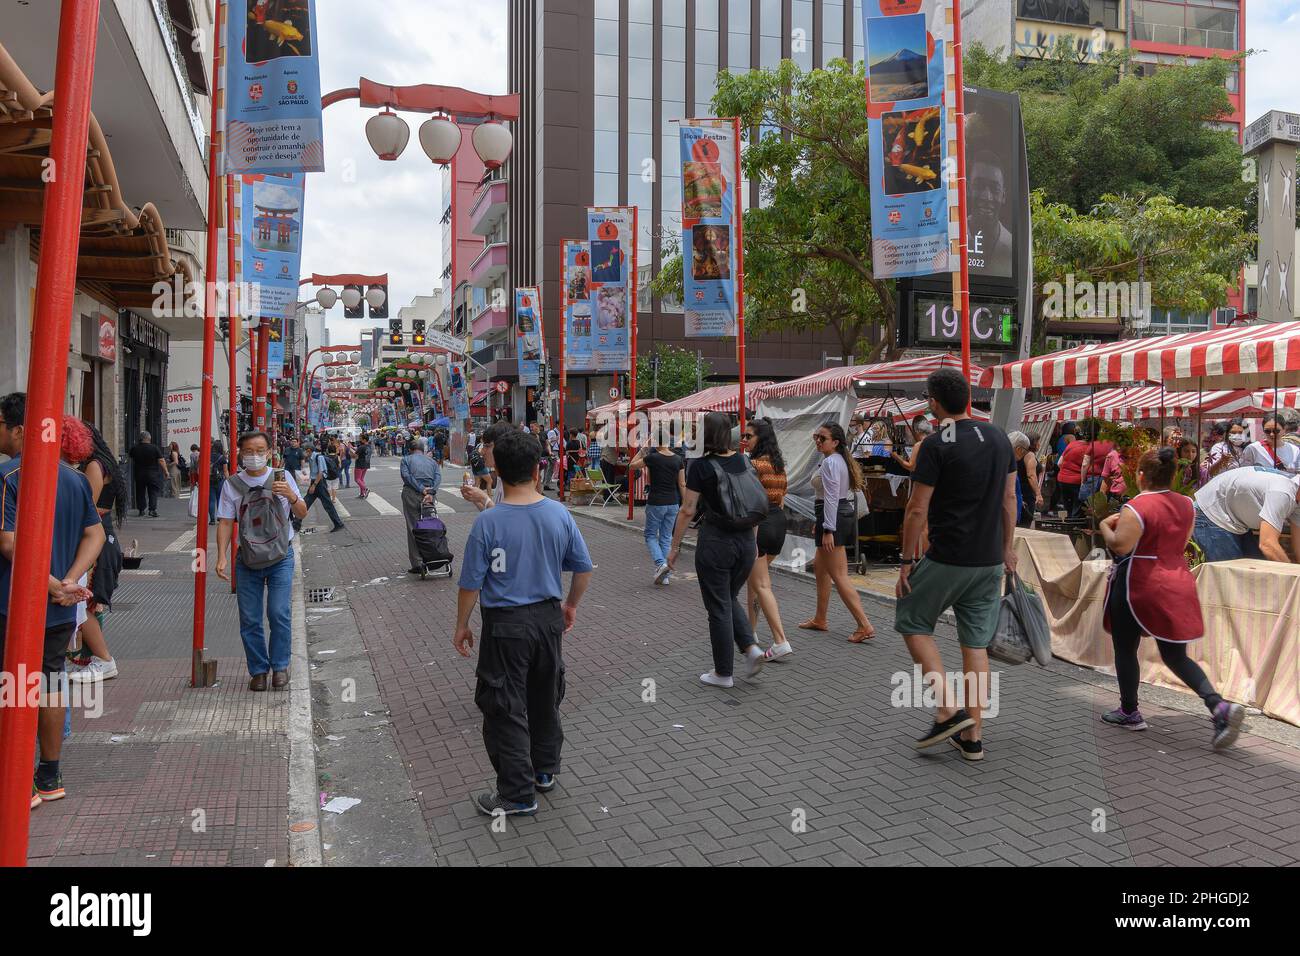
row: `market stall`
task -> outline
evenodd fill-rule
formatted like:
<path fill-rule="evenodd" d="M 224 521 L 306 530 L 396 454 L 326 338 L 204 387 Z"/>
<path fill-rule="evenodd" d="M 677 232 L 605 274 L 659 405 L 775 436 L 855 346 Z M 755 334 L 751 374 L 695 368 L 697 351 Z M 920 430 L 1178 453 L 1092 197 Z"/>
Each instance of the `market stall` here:
<path fill-rule="evenodd" d="M 620 483 L 627 478 L 634 446 L 639 447 L 649 436 L 649 416 L 651 411 L 664 404 L 661 400 L 653 398 L 636 398 L 637 421 L 630 421 L 630 399 L 623 398 L 591 409 L 586 414 L 587 424 L 598 429 L 597 438 L 603 447 L 613 447 L 617 452 L 617 460 L 602 469 L 610 483 Z M 634 501 L 643 502 L 647 492 L 645 471 L 637 473 L 630 485 Z M 588 467 L 600 467 L 597 462 L 589 462 Z"/>

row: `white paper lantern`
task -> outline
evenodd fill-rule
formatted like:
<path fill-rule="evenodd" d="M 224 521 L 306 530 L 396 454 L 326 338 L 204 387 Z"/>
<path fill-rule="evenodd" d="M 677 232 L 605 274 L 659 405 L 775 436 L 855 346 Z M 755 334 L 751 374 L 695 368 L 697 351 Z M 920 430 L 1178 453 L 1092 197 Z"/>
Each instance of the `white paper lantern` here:
<path fill-rule="evenodd" d="M 422 147 L 431 161 L 440 165 L 449 165 L 461 145 L 462 135 L 459 125 L 445 117 L 438 116 L 426 120 L 419 128 L 418 135 Z"/>
<path fill-rule="evenodd" d="M 502 124 L 494 121 L 489 121 L 476 126 L 471 138 L 474 147 L 487 169 L 496 169 L 503 165 L 511 153 L 513 139 L 509 129 Z"/>
<path fill-rule="evenodd" d="M 325 287 L 317 291 L 315 298 L 319 305 L 325 309 L 331 309 L 336 303 L 339 295 L 332 289 Z"/>
<path fill-rule="evenodd" d="M 367 138 L 372 149 L 381 160 L 388 161 L 396 160 L 404 150 L 409 140 L 409 127 L 403 119 L 389 110 L 384 111 L 371 117 L 366 123 L 365 130 Z"/>
<path fill-rule="evenodd" d="M 372 309 L 377 309 L 382 307 L 386 300 L 386 296 L 383 289 L 377 286 L 371 286 L 366 292 L 364 297 L 369 305 Z"/>
<path fill-rule="evenodd" d="M 361 353 L 358 351 L 352 351 L 349 356 L 351 361 L 355 363 L 359 362 L 361 358 Z"/>
<path fill-rule="evenodd" d="M 360 304 L 362 296 L 360 290 L 350 287 L 344 289 L 340 296 L 345 307 L 349 309 L 354 309 Z"/>
<path fill-rule="evenodd" d="M 322 362 L 328 363 L 333 361 L 333 357 L 332 353 L 328 352 L 323 352 L 321 355 Z"/>

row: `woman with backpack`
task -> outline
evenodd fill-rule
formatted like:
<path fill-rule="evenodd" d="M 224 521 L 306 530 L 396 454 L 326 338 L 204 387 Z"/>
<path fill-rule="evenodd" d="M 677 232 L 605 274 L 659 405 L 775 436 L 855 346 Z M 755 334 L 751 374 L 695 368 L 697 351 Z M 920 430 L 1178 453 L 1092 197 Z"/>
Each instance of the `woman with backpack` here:
<path fill-rule="evenodd" d="M 745 677 L 754 677 L 766 659 L 756 642 L 745 607 L 739 597 L 757 557 L 754 529 L 767 514 L 767 494 L 748 459 L 731 449 L 731 416 L 715 411 L 704 416 L 704 456 L 689 464 L 683 499 L 676 521 L 666 566 L 674 571 L 683 535 L 698 511 L 704 511 L 697 538 L 695 568 L 703 602 L 707 611 L 714 667 L 699 678 L 706 685 L 727 688 L 733 687 L 733 641 L 746 660 Z"/>
<path fill-rule="evenodd" d="M 292 475 L 282 469 L 270 469 L 270 438 L 263 432 L 250 432 L 239 437 L 240 470 L 225 482 L 218 509 L 217 554 L 217 575 L 229 582 L 228 552 L 236 519 L 239 533 L 234 559 L 238 565 L 236 588 L 240 625 L 252 691 L 266 691 L 268 684 L 278 691 L 288 687 L 291 643 L 291 594 L 294 571 L 292 516 L 301 521 L 307 514 L 307 506 Z M 268 648 L 263 616 L 269 623 L 270 639 Z"/>
<path fill-rule="evenodd" d="M 342 461 L 339 440 L 335 437 L 330 437 L 325 457 L 327 470 L 326 477 L 331 502 L 337 501 L 337 493 L 342 475 Z"/>
<path fill-rule="evenodd" d="M 815 504 L 816 554 L 814 561 L 817 593 L 817 605 L 814 617 L 798 625 L 801 629 L 826 632 L 830 629 L 827 618 L 832 588 L 836 590 L 858 626 L 848 640 L 853 643 L 861 643 L 874 637 L 875 632 L 862 607 L 858 593 L 849 578 L 846 548 L 857 533 L 856 493 L 863 489 L 863 480 L 856 461 L 848 453 L 844 431 L 838 423 L 832 421 L 818 427 L 813 436 L 816 449 L 823 457 L 818 473 L 811 479 L 817 496 Z"/>

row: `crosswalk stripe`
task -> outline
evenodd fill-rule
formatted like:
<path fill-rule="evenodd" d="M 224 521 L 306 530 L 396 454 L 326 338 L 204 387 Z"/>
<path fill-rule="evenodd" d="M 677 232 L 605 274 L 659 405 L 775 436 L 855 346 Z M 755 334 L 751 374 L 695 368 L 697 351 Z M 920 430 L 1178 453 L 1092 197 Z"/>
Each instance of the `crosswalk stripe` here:
<path fill-rule="evenodd" d="M 340 500 L 334 500 L 334 506 L 336 511 L 341 518 L 347 518 L 352 517 L 350 513 Z"/>
<path fill-rule="evenodd" d="M 197 536 L 197 529 L 192 529 L 182 534 L 175 540 L 166 546 L 165 551 L 170 552 L 179 552 L 186 549 L 193 543 Z"/>
<path fill-rule="evenodd" d="M 369 491 L 367 495 L 363 500 L 370 504 L 380 515 L 396 515 L 401 513 L 399 509 L 395 507 L 374 491 Z"/>

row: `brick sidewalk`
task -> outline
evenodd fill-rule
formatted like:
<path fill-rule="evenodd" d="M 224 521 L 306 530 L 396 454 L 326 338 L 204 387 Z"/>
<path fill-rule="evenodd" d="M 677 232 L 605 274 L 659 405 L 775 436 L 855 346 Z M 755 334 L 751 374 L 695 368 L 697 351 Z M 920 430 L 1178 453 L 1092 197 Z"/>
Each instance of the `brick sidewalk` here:
<path fill-rule="evenodd" d="M 1261 734 L 1245 734 L 1237 748 L 1221 755 L 1210 751 L 1207 717 L 1178 700 L 1143 690 L 1150 733 L 1122 733 L 1099 723 L 1099 715 L 1114 706 L 1115 688 L 1060 661 L 1047 671 L 1027 665 L 1000 672 L 1002 713 L 986 725 L 987 760 L 966 764 L 946 749 L 920 755 L 909 745 L 928 725 L 927 714 L 890 706 L 891 675 L 912 670 L 902 640 L 891 630 L 892 604 L 867 600 L 880 637 L 864 647 L 844 642 L 853 625 L 838 601 L 831 603 L 832 634 L 810 636 L 792 627 L 813 608 L 812 582 L 781 575 L 773 583 L 797 651 L 789 663 L 768 666 L 759 679 L 724 692 L 699 685 L 698 675 L 710 667 L 706 625 L 688 550 L 681 576 L 669 588 L 655 588 L 638 528 L 613 526 L 580 517 L 597 569 L 574 632 L 566 637 L 565 768 L 537 818 L 511 820 L 507 833 L 494 834 L 468 800 L 494 780 L 480 740 L 480 716 L 473 703 L 474 665 L 452 649 L 455 583 L 405 578 L 405 546 L 399 517 L 364 521 L 364 540 L 334 554 L 440 862 L 448 864 L 718 864 L 722 863 L 1156 865 L 1296 864 L 1300 856 L 1300 750 Z M 453 551 L 460 554 L 473 513 L 446 515 Z M 941 643 L 950 664 L 958 658 L 950 632 Z M 646 679 L 655 681 L 655 703 L 641 700 Z M 389 575 L 385 586 L 347 585 Z"/>
<path fill-rule="evenodd" d="M 192 535 L 171 552 L 164 549 L 195 527 L 184 500 L 160 500 L 158 520 L 129 516 L 120 536 L 127 547 L 135 537 L 146 556 L 140 572 L 124 572 L 104 631 L 121 673 L 103 684 L 103 714 L 96 718 L 74 712 L 71 738 L 64 743 L 61 765 L 68 797 L 32 811 L 28 863 L 35 865 L 288 865 L 290 858 L 287 824 L 289 778 L 288 693 L 249 693 L 234 596 L 212 567 L 208 576 L 206 638 L 209 658 L 218 658 L 219 683 L 212 689 L 189 688 L 191 633 L 193 617 Z"/>

